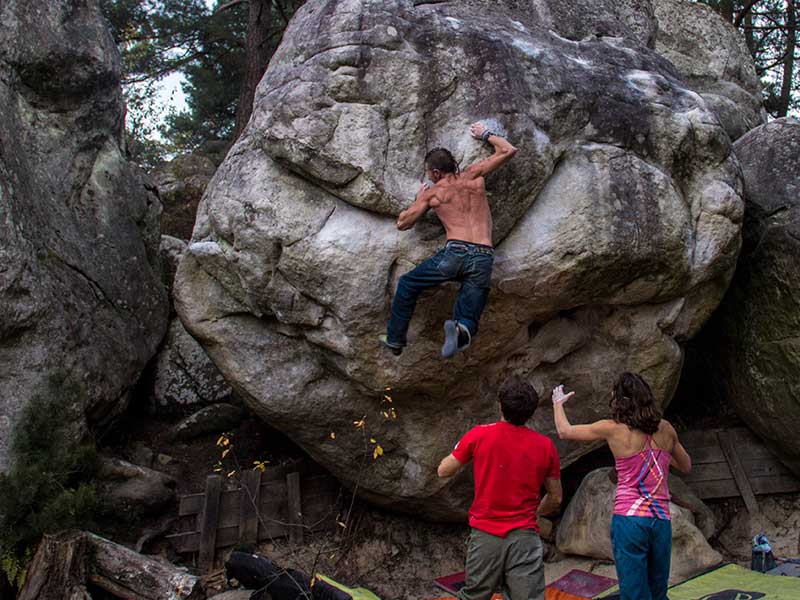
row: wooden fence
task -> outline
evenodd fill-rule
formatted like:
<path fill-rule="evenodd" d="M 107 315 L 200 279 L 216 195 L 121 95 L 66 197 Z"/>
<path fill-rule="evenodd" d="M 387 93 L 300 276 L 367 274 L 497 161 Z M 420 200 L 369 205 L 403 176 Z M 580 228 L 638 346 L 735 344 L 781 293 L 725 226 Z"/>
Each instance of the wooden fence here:
<path fill-rule="evenodd" d="M 273 538 L 289 536 L 291 543 L 302 543 L 304 532 L 335 528 L 340 499 L 341 485 L 332 477 L 314 469 L 305 462 L 298 462 L 287 466 L 268 469 L 263 473 L 258 469 L 242 472 L 240 488 L 224 490 L 225 479 L 218 475 L 208 476 L 205 493 L 188 495 L 180 497 L 179 512 L 182 532 L 167 536 L 177 551 L 185 553 L 198 552 L 198 565 L 202 571 L 212 570 L 216 549 L 242 544 L 251 544 Z"/>
<path fill-rule="evenodd" d="M 692 458 L 693 465 L 691 474 L 680 476 L 701 499 L 734 497 L 741 496 L 749 512 L 753 513 L 758 511 L 757 495 L 800 491 L 800 480 L 789 471 L 757 437 L 744 427 L 737 428 L 685 432 L 680 434 L 680 440 Z"/>

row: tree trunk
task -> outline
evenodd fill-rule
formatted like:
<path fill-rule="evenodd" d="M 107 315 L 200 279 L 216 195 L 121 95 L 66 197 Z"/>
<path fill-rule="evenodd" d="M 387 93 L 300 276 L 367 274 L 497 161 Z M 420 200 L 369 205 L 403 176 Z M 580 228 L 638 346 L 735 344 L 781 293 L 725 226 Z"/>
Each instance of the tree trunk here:
<path fill-rule="evenodd" d="M 89 597 L 86 587 L 88 578 L 90 546 L 82 531 L 52 536 L 47 535 L 41 542 L 34 558 L 28 568 L 28 574 L 23 588 L 18 596 L 18 600 L 82 600 Z"/>
<path fill-rule="evenodd" d="M 755 61 L 756 56 L 755 47 L 755 40 L 753 30 L 753 20 L 752 11 L 748 11 L 747 15 L 745 16 L 744 23 L 744 32 L 746 44 L 748 48 L 750 54 Z"/>
<path fill-rule="evenodd" d="M 200 600 L 206 597 L 197 578 L 180 569 L 137 553 L 125 547 L 85 531 L 78 531 L 44 537 L 30 566 L 25 584 L 17 600 L 91 600 L 86 587 L 90 583 L 120 598 L 146 600 Z"/>
<path fill-rule="evenodd" d="M 272 6 L 272 0 L 249 0 L 249 14 L 246 41 L 246 55 L 243 78 L 239 96 L 234 135 L 234 140 L 238 138 L 249 120 L 252 113 L 255 90 L 263 75 L 268 65 L 271 55 L 270 35 L 273 29 Z"/>
<path fill-rule="evenodd" d="M 734 21 L 735 5 L 735 0 L 720 0 L 718 9 L 720 13 L 728 22 L 733 23 Z"/>
<path fill-rule="evenodd" d="M 787 116 L 791 101 L 794 59 L 797 37 L 797 22 L 796 5 L 795 0 L 787 0 L 786 4 L 787 16 L 787 29 L 786 34 L 787 38 L 786 49 L 786 53 L 783 64 L 783 69 L 781 90 L 779 99 L 777 106 L 776 116 L 780 118 Z"/>

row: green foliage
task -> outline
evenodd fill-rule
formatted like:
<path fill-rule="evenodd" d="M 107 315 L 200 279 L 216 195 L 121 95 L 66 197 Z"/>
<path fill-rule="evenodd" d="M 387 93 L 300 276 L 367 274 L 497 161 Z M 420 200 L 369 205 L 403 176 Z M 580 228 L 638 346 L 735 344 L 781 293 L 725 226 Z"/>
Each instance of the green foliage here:
<path fill-rule="evenodd" d="M 123 86 L 129 111 L 126 124 L 132 158 L 146 167 L 151 167 L 170 154 L 190 151 L 206 140 L 227 139 L 232 133 L 244 59 L 244 46 L 247 27 L 247 3 L 242 3 L 216 14 L 208 8 L 204 0 L 101 0 L 101 7 L 111 26 L 112 32 L 123 57 Z M 188 110 L 167 116 L 165 127 L 157 125 L 163 111 L 163 101 L 156 96 L 157 85 L 166 75 L 181 72 L 186 80 L 182 87 L 187 96 Z"/>
<path fill-rule="evenodd" d="M 219 13 L 205 23 L 206 29 L 198 42 L 199 51 L 195 58 L 181 68 L 186 80 L 182 86 L 187 99 L 188 110 L 166 116 L 167 126 L 161 131 L 177 151 L 194 150 L 207 140 L 229 140 L 234 129 L 239 93 L 242 83 L 245 64 L 245 40 L 247 29 L 246 3 Z"/>
<path fill-rule="evenodd" d="M 76 425 L 82 417 L 82 408 L 86 406 L 87 398 L 85 390 L 62 374 L 52 377 L 44 391 L 34 397 L 24 409 L 16 428 L 11 450 L 12 468 L 7 474 L 0 474 L 0 546 L 3 550 L 0 567 L 11 582 L 19 580 L 35 546 L 43 534 L 74 528 L 92 527 L 99 505 L 96 491 L 92 481 L 97 469 L 97 454 L 93 441 L 76 441 Z"/>
<path fill-rule="evenodd" d="M 211 17 L 204 0 L 101 0 L 101 9 L 108 20 L 116 42 L 122 53 L 124 69 L 124 83 L 141 82 L 159 78 L 179 68 L 183 64 L 194 59 L 200 51 L 200 43 Z"/>
<path fill-rule="evenodd" d="M 3 550 L 0 554 L 0 574 L 5 576 L 10 584 L 18 588 L 23 586 L 27 573 L 27 566 L 32 559 L 32 552 L 29 547 L 20 557 L 11 550 Z"/>
<path fill-rule="evenodd" d="M 126 124 L 132 158 L 146 167 L 151 167 L 166 157 L 195 150 L 205 142 L 217 140 L 230 141 L 235 127 L 239 96 L 247 64 L 246 49 L 248 32 L 248 2 L 236 3 L 218 0 L 210 10 L 205 0 L 99 0 L 123 59 L 123 86 L 129 111 Z M 187 109 L 164 116 L 164 125 L 155 125 L 161 120 L 164 102 L 156 94 L 156 86 L 165 76 L 181 72 L 185 80 L 182 87 L 187 99 Z M 289 18 L 303 0 L 272 0 L 269 5 L 272 10 L 268 35 L 271 52 L 276 48 Z"/>
<path fill-rule="evenodd" d="M 764 107 L 774 118 L 800 112 L 800 29 L 797 24 L 800 19 L 800 2 L 783 0 L 698 0 L 711 7 L 732 23 L 742 33 L 755 65 L 757 75 L 762 79 Z"/>
<path fill-rule="evenodd" d="M 124 94 L 128 110 L 126 122 L 126 129 L 128 145 L 128 152 L 133 160 L 148 170 L 161 162 L 170 151 L 169 145 L 159 140 L 156 135 L 160 108 L 156 99 L 156 91 L 155 82 L 139 84 L 130 84 L 124 88 Z"/>

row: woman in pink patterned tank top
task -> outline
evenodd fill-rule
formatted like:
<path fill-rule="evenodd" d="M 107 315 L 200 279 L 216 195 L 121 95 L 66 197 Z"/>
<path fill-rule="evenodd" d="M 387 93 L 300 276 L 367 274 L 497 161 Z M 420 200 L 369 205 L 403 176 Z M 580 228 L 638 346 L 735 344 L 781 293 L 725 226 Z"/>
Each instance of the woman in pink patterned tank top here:
<path fill-rule="evenodd" d="M 650 387 L 640 374 L 622 373 L 614 384 L 610 407 L 612 418 L 585 425 L 571 425 L 563 406 L 575 393 L 564 394 L 563 386 L 556 386 L 552 396 L 556 429 L 561 439 L 587 442 L 605 439 L 614 456 L 618 480 L 611 524 L 611 537 L 619 583 L 621 600 L 666 600 L 670 566 L 671 544 L 668 479 L 670 465 L 685 474 L 691 470 L 691 459 L 681 444 L 672 425 L 661 417 L 661 412 L 655 401 Z"/>

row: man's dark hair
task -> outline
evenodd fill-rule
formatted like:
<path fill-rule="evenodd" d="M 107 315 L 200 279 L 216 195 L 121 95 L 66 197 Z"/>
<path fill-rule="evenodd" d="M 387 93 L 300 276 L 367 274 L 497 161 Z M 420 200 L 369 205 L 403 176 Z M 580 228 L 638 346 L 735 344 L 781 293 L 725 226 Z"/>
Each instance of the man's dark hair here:
<path fill-rule="evenodd" d="M 620 375 L 614 385 L 612 398 L 610 404 L 613 420 L 648 434 L 654 434 L 658 429 L 661 418 L 661 411 L 655 402 L 651 388 L 641 375 L 634 373 L 627 372 Z"/>
<path fill-rule="evenodd" d="M 459 169 L 458 164 L 450 151 L 443 148 L 435 148 L 426 154 L 425 159 L 426 167 L 431 170 L 438 170 L 444 173 L 458 173 Z"/>
<path fill-rule="evenodd" d="M 539 398 L 537 393 L 533 387 L 526 381 L 522 378 L 517 376 L 513 376 L 504 382 L 499 391 L 498 396 L 501 407 L 501 411 L 504 419 L 511 424 L 520 426 L 525 424 L 533 415 L 539 403 Z"/>

